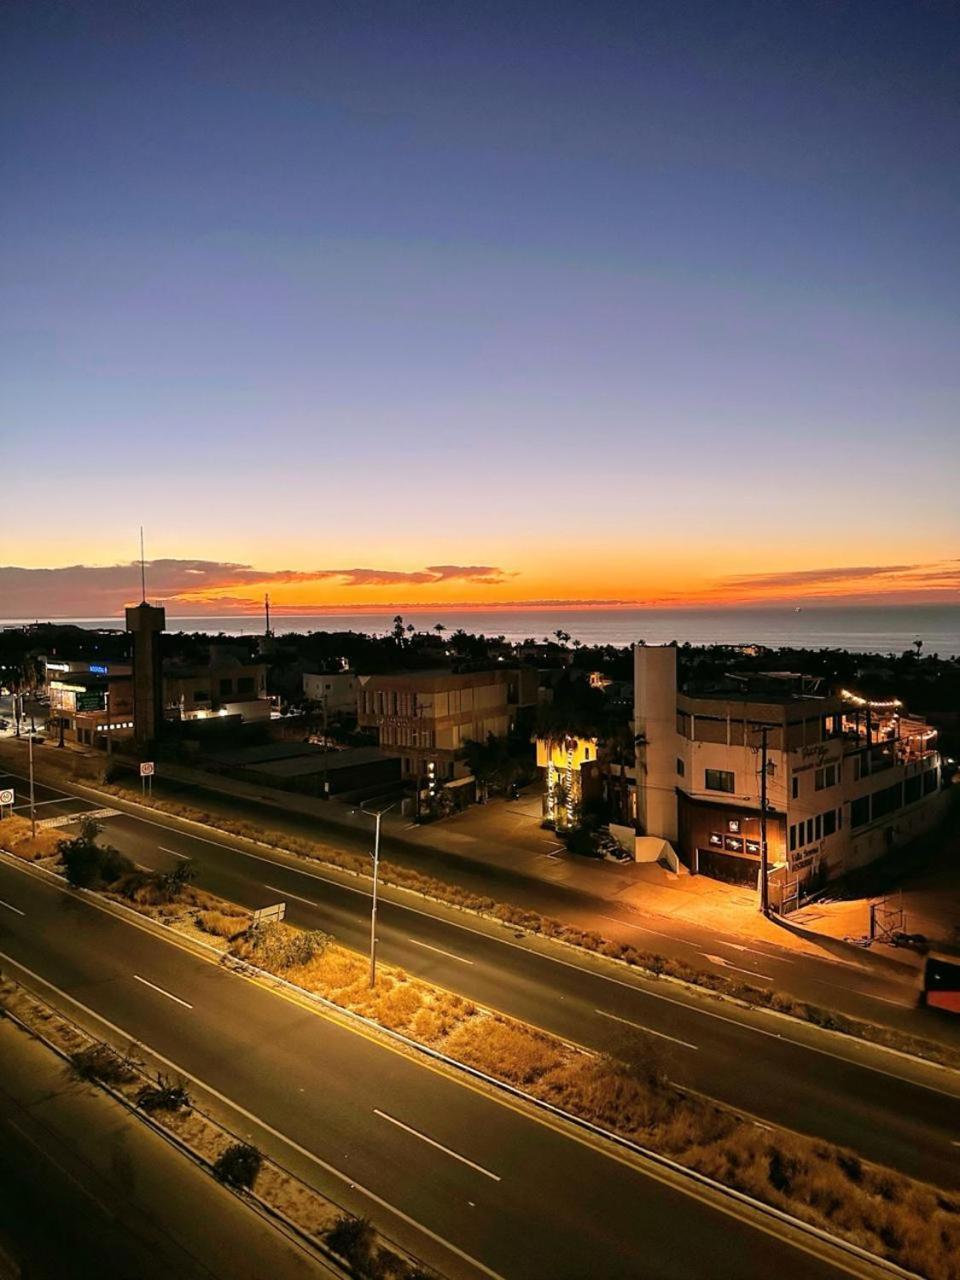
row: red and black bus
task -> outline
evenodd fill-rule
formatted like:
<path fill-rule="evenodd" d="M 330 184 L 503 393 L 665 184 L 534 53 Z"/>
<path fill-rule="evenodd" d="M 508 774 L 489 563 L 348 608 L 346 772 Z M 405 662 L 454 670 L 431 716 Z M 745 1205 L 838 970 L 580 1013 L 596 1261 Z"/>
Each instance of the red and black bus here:
<path fill-rule="evenodd" d="M 942 953 L 930 952 L 926 957 L 924 973 L 923 996 L 923 1003 L 930 1007 L 960 1014 L 960 955 L 949 955 Z"/>

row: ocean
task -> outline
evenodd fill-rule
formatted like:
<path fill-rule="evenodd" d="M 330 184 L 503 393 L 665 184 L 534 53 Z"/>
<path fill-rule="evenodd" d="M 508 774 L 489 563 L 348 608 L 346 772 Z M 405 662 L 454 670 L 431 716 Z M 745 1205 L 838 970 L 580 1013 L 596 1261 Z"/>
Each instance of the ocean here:
<path fill-rule="evenodd" d="M 460 610 L 443 608 L 402 610 L 404 622 L 426 631 L 441 622 L 450 632 L 458 628 L 514 641 L 530 638 L 541 640 L 560 629 L 584 644 L 628 645 L 641 639 L 651 643 L 731 644 L 754 643 L 770 647 L 832 648 L 879 654 L 900 654 L 922 639 L 922 653 L 960 658 L 960 603 L 910 606 L 811 606 L 802 608 L 652 609 L 536 609 Z M 276 614 L 272 620 L 274 631 L 347 630 L 383 633 L 391 629 L 396 609 L 380 613 Z M 263 615 L 179 617 L 168 615 L 167 630 L 247 635 L 263 631 Z M 120 618 L 62 619 L 89 628 L 122 628 Z M 23 625 L 24 619 L 14 619 L 0 626 Z"/>

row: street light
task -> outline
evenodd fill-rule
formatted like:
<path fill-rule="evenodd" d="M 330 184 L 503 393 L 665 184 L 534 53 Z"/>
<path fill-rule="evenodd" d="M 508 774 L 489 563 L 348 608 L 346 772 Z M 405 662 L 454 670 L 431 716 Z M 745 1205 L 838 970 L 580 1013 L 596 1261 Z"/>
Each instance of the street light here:
<path fill-rule="evenodd" d="M 31 833 L 32 839 L 36 840 L 36 824 L 35 801 L 34 776 L 33 745 L 33 733 L 31 732 L 28 737 L 29 779 L 30 812 L 31 818 Z"/>
<path fill-rule="evenodd" d="M 376 927 L 377 909 L 381 822 L 382 816 L 396 806 L 396 802 L 379 810 L 368 810 L 361 803 L 360 812 L 375 817 L 375 840 L 373 856 L 373 880 L 371 922 L 369 986 L 373 990 L 376 980 Z"/>

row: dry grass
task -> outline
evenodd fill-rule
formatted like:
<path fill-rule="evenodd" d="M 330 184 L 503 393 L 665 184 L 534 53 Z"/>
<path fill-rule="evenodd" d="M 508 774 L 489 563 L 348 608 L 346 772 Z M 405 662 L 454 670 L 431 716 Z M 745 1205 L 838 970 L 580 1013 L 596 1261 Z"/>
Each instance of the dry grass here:
<path fill-rule="evenodd" d="M 55 829 L 38 829 L 36 837 L 31 837 L 31 822 L 17 815 L 12 815 L 0 821 L 0 847 L 26 861 L 37 861 L 58 856 L 58 845 L 63 833 Z"/>
<path fill-rule="evenodd" d="M 251 917 L 246 914 L 234 914 L 219 910 L 203 910 L 196 913 L 195 920 L 197 924 L 203 931 L 228 940 L 232 940 L 242 934 L 250 925 Z"/>

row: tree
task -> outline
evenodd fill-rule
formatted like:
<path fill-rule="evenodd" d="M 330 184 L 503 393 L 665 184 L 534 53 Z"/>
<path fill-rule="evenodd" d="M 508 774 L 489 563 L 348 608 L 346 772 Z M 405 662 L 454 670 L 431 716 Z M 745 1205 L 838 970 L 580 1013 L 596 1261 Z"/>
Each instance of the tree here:
<path fill-rule="evenodd" d="M 441 622 L 438 622 L 433 628 L 437 633 L 437 634 L 442 636 L 443 632 L 447 629 L 445 625 Z"/>
<path fill-rule="evenodd" d="M 394 617 L 392 635 L 395 642 L 399 647 L 403 644 L 405 636 L 405 630 L 402 616 L 398 614 Z"/>
<path fill-rule="evenodd" d="M 86 818 L 81 824 L 80 832 L 73 840 L 60 840 L 58 847 L 67 881 L 74 888 L 99 888 L 114 884 L 122 877 L 134 871 L 134 863 L 111 846 L 100 846 L 95 843 L 99 829 L 96 823 Z"/>

